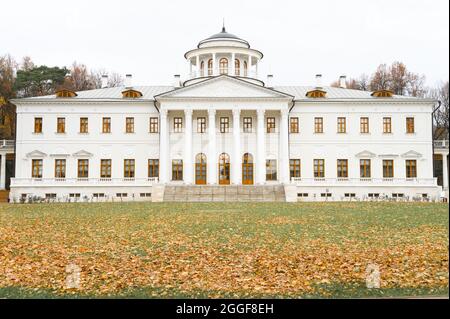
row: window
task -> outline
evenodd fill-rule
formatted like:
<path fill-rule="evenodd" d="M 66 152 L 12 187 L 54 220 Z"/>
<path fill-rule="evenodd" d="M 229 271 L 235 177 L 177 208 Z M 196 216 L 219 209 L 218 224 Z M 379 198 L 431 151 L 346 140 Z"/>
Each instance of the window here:
<path fill-rule="evenodd" d="M 159 125 L 158 118 L 156 117 L 151 117 L 149 122 L 150 124 L 150 133 L 158 133 L 159 131 Z"/>
<path fill-rule="evenodd" d="M 220 132 L 223 133 L 228 133 L 229 131 L 229 118 L 227 117 L 220 117 Z"/>
<path fill-rule="evenodd" d="M 325 177 L 324 166 L 324 159 L 314 159 L 314 177 L 317 178 L 323 178 Z"/>
<path fill-rule="evenodd" d="M 89 164 L 89 160 L 87 159 L 79 159 L 78 162 L 78 178 L 88 178 Z"/>
<path fill-rule="evenodd" d="M 89 118 L 84 117 L 80 118 L 80 133 L 88 133 L 88 119 Z"/>
<path fill-rule="evenodd" d="M 197 120 L 197 133 L 205 133 L 206 131 L 206 118 L 204 117 L 198 117 Z"/>
<path fill-rule="evenodd" d="M 41 159 L 33 159 L 32 162 L 32 178 L 42 178 L 43 162 L 43 160 Z"/>
<path fill-rule="evenodd" d="M 65 133 L 65 118 L 57 118 L 57 133 Z"/>
<path fill-rule="evenodd" d="M 124 178 L 134 178 L 135 176 L 135 160 L 133 159 L 124 159 Z"/>
<path fill-rule="evenodd" d="M 267 117 L 266 121 L 267 123 L 267 133 L 275 133 L 275 118 L 273 117 Z"/>
<path fill-rule="evenodd" d="M 383 160 L 383 178 L 393 178 L 394 176 L 394 168 L 393 164 L 394 164 L 393 160 Z"/>
<path fill-rule="evenodd" d="M 406 160 L 406 177 L 409 178 L 416 178 L 417 176 L 417 164 L 416 160 Z"/>
<path fill-rule="evenodd" d="M 346 118 L 344 117 L 338 117 L 337 122 L 337 133 L 346 133 Z"/>
<path fill-rule="evenodd" d="M 415 132 L 414 123 L 414 118 L 412 117 L 407 117 L 406 120 L 406 132 L 409 134 L 413 134 Z"/>
<path fill-rule="evenodd" d="M 183 161 L 181 160 L 172 160 L 172 180 L 175 181 L 179 181 L 183 180 Z"/>
<path fill-rule="evenodd" d="M 277 179 L 277 165 L 276 160 L 266 160 L 266 180 L 269 181 L 276 181 Z"/>
<path fill-rule="evenodd" d="M 64 159 L 55 159 L 55 178 L 65 178 L 66 174 L 66 160 Z"/>
<path fill-rule="evenodd" d="M 244 76 L 247 77 L 248 73 L 247 61 L 244 61 L 243 65 L 244 67 Z"/>
<path fill-rule="evenodd" d="M 243 120 L 243 132 L 246 133 L 251 133 L 252 131 L 252 117 L 244 117 Z"/>
<path fill-rule="evenodd" d="M 301 163 L 300 159 L 291 159 L 290 162 L 290 178 L 297 177 L 301 177 Z"/>
<path fill-rule="evenodd" d="M 363 178 L 370 178 L 371 176 L 371 160 L 369 159 L 361 159 L 360 162 L 360 177 Z"/>
<path fill-rule="evenodd" d="M 111 178 L 111 159 L 101 159 L 101 163 L 100 176 L 102 178 Z"/>
<path fill-rule="evenodd" d="M 338 159 L 337 162 L 337 177 L 340 178 L 347 178 L 348 176 L 348 160 L 346 159 Z"/>
<path fill-rule="evenodd" d="M 174 120 L 174 132 L 176 133 L 180 133 L 182 132 L 183 122 L 182 118 L 180 117 L 175 117 Z"/>
<path fill-rule="evenodd" d="M 109 117 L 104 117 L 102 120 L 102 133 L 111 133 L 111 118 Z"/>
<path fill-rule="evenodd" d="M 42 118 L 40 117 L 36 117 L 38 118 L 34 118 L 34 133 L 42 133 Z"/>
<path fill-rule="evenodd" d="M 127 117 L 126 120 L 126 133 L 134 133 L 134 118 L 132 117 Z"/>
<path fill-rule="evenodd" d="M 238 76 L 240 75 L 240 63 L 239 59 L 235 59 L 235 75 Z"/>
<path fill-rule="evenodd" d="M 148 162 L 148 177 L 153 177 L 158 178 L 159 176 L 159 159 L 149 159 Z"/>
<path fill-rule="evenodd" d="M 210 59 L 208 61 L 208 74 L 209 76 L 213 75 L 213 61 L 214 60 Z"/>
<path fill-rule="evenodd" d="M 220 74 L 228 74 L 228 60 L 225 58 L 221 58 L 219 61 L 219 70 Z"/>
<path fill-rule="evenodd" d="M 200 76 L 203 77 L 204 75 L 204 61 L 201 61 L 200 66 Z"/>
<path fill-rule="evenodd" d="M 299 121 L 298 117 L 291 117 L 290 120 L 290 132 L 293 133 L 299 133 Z"/>
<path fill-rule="evenodd" d="M 323 133 L 323 118 L 321 117 L 316 117 L 315 120 L 315 133 Z"/>
<path fill-rule="evenodd" d="M 391 117 L 384 117 L 383 120 L 383 133 L 387 134 L 392 133 L 392 130 Z"/>
<path fill-rule="evenodd" d="M 360 120 L 360 133 L 369 133 L 369 118 L 367 117 L 361 117 Z"/>

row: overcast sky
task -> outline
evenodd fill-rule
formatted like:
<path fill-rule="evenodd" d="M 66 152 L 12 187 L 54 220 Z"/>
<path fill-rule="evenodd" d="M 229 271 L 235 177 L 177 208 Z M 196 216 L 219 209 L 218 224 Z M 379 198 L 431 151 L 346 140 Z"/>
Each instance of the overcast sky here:
<path fill-rule="evenodd" d="M 449 80 L 449 0 L 312 0 L 290 1 L 280 0 L 264 1 L 162 0 L 158 1 L 118 0 L 99 1 L 93 0 L 60 1 L 44 0 L 35 1 L 15 0 L 0 0 L 0 55 L 9 53 L 19 60 L 26 55 L 30 55 L 35 63 L 51 66 L 68 66 L 75 60 L 94 68 L 103 68 L 123 74 L 132 72 L 134 85 L 170 84 L 175 73 L 187 74 L 187 63 L 182 56 L 185 52 L 195 47 L 200 40 L 220 31 L 224 17 L 227 31 L 247 40 L 252 47 L 265 53 L 259 69 L 261 75 L 273 72 L 275 85 L 313 85 L 315 73 L 322 73 L 325 85 L 336 79 L 342 74 L 357 76 L 362 73 L 372 73 L 380 63 L 391 63 L 397 60 L 404 62 L 411 71 L 427 75 L 427 85 L 433 85 L 440 80 Z"/>

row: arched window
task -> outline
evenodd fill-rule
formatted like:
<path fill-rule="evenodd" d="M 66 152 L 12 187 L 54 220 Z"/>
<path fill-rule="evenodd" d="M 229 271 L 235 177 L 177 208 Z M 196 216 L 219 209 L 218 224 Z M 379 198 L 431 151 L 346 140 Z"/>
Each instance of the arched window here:
<path fill-rule="evenodd" d="M 208 74 L 209 76 L 213 75 L 213 61 L 214 60 L 210 59 L 208 61 Z"/>
<path fill-rule="evenodd" d="M 203 78 L 204 74 L 204 61 L 201 61 L 200 66 L 200 76 L 202 76 Z"/>
<path fill-rule="evenodd" d="M 235 75 L 238 76 L 240 75 L 240 63 L 239 59 L 235 59 Z"/>
<path fill-rule="evenodd" d="M 228 60 L 225 58 L 221 58 L 219 62 L 219 68 L 220 74 L 228 74 Z"/>
<path fill-rule="evenodd" d="M 196 155 L 195 160 L 195 183 L 198 184 L 203 185 L 201 184 L 206 184 L 207 164 L 206 155 L 202 153 L 200 153 Z"/>
<path fill-rule="evenodd" d="M 248 70 L 247 61 L 244 61 L 243 65 L 244 67 L 244 76 L 247 77 L 248 75 Z"/>
<path fill-rule="evenodd" d="M 230 184 L 230 158 L 228 154 L 224 153 L 221 153 L 219 157 L 219 184 Z"/>

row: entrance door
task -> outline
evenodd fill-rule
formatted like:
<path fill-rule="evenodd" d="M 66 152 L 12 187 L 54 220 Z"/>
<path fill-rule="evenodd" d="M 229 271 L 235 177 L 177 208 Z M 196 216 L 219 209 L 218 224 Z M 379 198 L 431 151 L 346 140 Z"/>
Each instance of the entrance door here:
<path fill-rule="evenodd" d="M 230 184 L 230 162 L 229 155 L 225 153 L 222 153 L 219 157 L 219 184 L 223 185 L 227 185 Z"/>
<path fill-rule="evenodd" d="M 253 178 L 254 169 L 253 162 L 253 158 L 251 154 L 247 153 L 245 153 L 243 157 L 242 168 L 242 183 L 245 185 L 251 185 L 254 183 Z"/>
<path fill-rule="evenodd" d="M 206 156 L 202 153 L 200 153 L 196 155 L 195 162 L 195 182 L 197 185 L 201 185 L 206 184 L 206 178 L 207 180 L 206 173 L 207 167 Z"/>

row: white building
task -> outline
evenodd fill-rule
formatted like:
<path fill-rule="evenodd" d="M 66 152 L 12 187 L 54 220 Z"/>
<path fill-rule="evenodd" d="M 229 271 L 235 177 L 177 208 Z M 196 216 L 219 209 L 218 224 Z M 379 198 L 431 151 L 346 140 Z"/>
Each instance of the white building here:
<path fill-rule="evenodd" d="M 63 199 L 128 200 L 163 200 L 168 187 L 185 185 L 186 192 L 178 188 L 181 193 L 194 194 L 196 189 L 208 190 L 207 186 L 196 188 L 192 185 L 211 185 L 212 193 L 227 185 L 282 185 L 287 200 L 332 200 L 377 198 L 382 196 L 410 198 L 439 198 L 441 189 L 433 175 L 432 113 L 437 104 L 434 100 L 397 96 L 388 91 L 369 92 L 346 89 L 343 78 L 341 88 L 321 86 L 319 74 L 314 86 L 272 86 L 272 75 L 263 81 L 258 74 L 258 66 L 264 54 L 251 48 L 248 42 L 223 31 L 200 42 L 196 48 L 185 53 L 190 69 L 189 77 L 182 82 L 177 74 L 173 86 L 134 86 L 127 74 L 125 86 L 78 92 L 61 90 L 56 95 L 13 100 L 17 107 L 16 160 L 15 178 L 11 180 L 10 201 L 32 196 Z M 236 187 L 238 192 L 258 192 L 258 187 Z"/>

